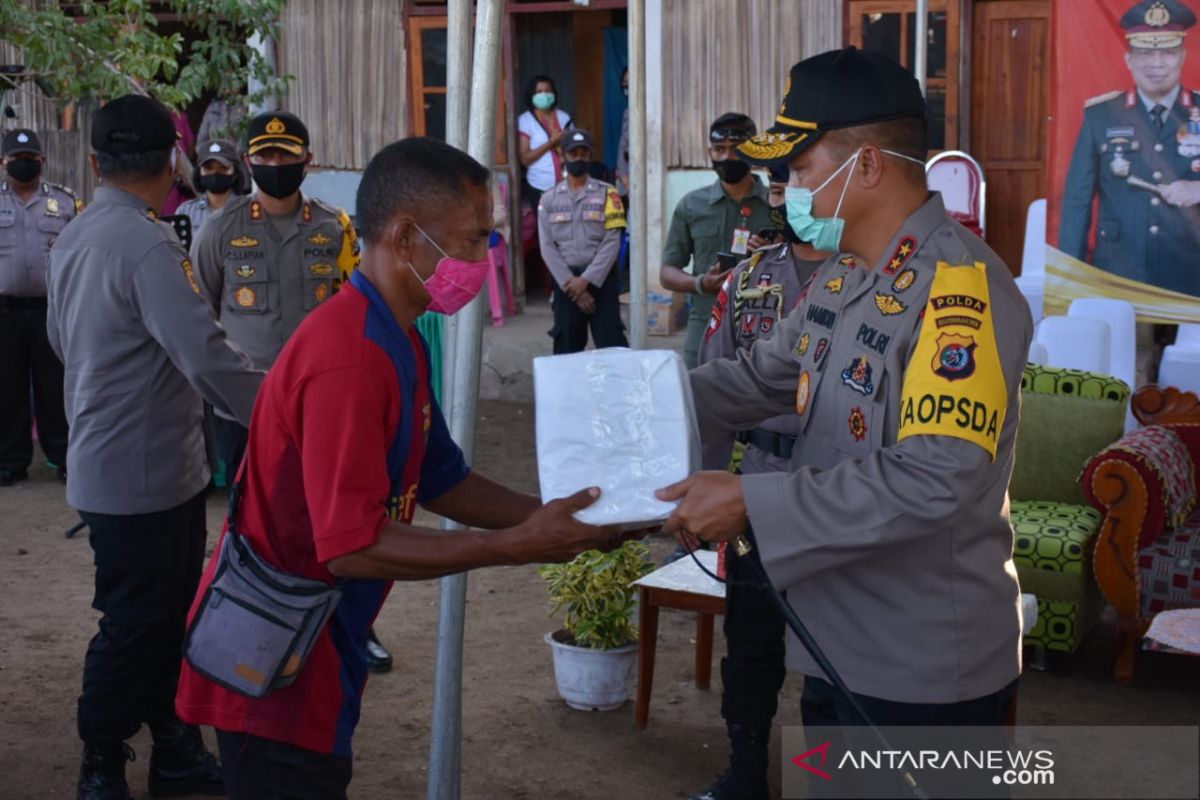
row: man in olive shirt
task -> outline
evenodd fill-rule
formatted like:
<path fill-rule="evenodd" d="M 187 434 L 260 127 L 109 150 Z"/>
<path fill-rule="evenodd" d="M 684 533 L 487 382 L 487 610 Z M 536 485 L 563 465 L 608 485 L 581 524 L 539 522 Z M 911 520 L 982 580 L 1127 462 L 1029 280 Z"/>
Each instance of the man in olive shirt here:
<path fill-rule="evenodd" d="M 185 618 L 201 574 L 206 542 L 204 494 L 210 477 L 202 432 L 202 397 L 224 412 L 247 422 L 263 375 L 226 338 L 200 294 L 193 266 L 170 226 L 156 218 L 175 180 L 175 129 L 166 108 L 145 96 L 131 95 L 111 101 L 96 113 L 91 132 L 92 164 L 101 181 L 91 206 L 60 234 L 49 254 L 47 329 L 50 343 L 65 365 L 65 404 L 70 427 L 68 500 L 88 523 L 96 568 L 93 606 L 103 614 L 86 654 L 77 722 L 84 749 L 77 800 L 122 800 L 130 797 L 124 774 L 129 739 L 148 723 L 154 743 L 149 770 L 150 795 L 225 794 L 219 766 L 203 745 L 198 729 L 175 718 L 173 699 L 179 677 Z"/>
<path fill-rule="evenodd" d="M 941 197 L 926 188 L 923 162 L 927 145 L 924 98 L 912 74 L 887 57 L 846 47 L 794 65 L 776 126 L 742 146 L 743 156 L 759 164 L 787 163 L 791 171 L 786 203 L 789 225 L 800 238 L 823 250 L 855 253 L 856 258 L 828 260 L 818 271 L 807 294 L 773 337 L 732 360 L 716 360 L 690 373 L 701 437 L 725 436 L 789 411 L 797 416 L 798 434 L 789 471 L 740 476 L 725 472 L 700 472 L 658 494 L 662 500 L 683 499 L 666 528 L 714 542 L 750 534 L 771 582 L 792 604 L 866 713 L 879 725 L 982 725 L 1003 744 L 1002 729 L 1021 669 L 1019 595 L 1007 498 L 1019 418 L 1020 382 L 1033 330 L 1030 312 L 1004 263 L 978 237 L 947 217 Z M 805 726 L 838 726 L 851 746 L 874 746 L 858 712 L 792 635 L 787 637 L 788 667 L 805 674 L 801 711 Z M 854 796 L 900 796 L 889 772 L 886 786 L 853 787 Z M 891 742 L 901 749 L 921 750 L 921 743 L 902 733 Z M 931 796 L 964 796 L 959 792 L 929 787 Z M 839 788 L 856 779 L 841 772 Z"/>
<path fill-rule="evenodd" d="M 766 188 L 737 154 L 735 147 L 757 133 L 754 121 L 744 114 L 729 112 L 713 121 L 709 131 L 709 154 L 718 177 L 712 185 L 689 192 L 679 202 L 672 217 L 659 274 L 659 282 L 666 290 L 692 294 L 683 358 L 689 370 L 697 365 L 701 341 L 709 321 L 715 297 L 730 269 L 749 254 L 749 238 L 762 229 L 772 227 Z M 722 267 L 717 255 L 723 252 L 737 256 L 734 262 Z M 685 270 L 691 261 L 691 274 Z"/>

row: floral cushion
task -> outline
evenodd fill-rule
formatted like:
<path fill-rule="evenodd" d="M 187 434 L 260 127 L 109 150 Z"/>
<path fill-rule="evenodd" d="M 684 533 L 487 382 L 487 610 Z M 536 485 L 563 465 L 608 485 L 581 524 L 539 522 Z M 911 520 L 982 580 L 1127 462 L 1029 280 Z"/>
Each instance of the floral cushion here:
<path fill-rule="evenodd" d="M 1187 445 L 1179 435 L 1169 428 L 1161 426 L 1149 426 L 1132 431 L 1113 444 L 1111 449 L 1124 451 L 1140 457 L 1155 473 L 1163 484 L 1167 526 L 1171 528 L 1181 527 L 1188 516 L 1196 506 L 1195 485 L 1195 467 L 1192 456 Z"/>
<path fill-rule="evenodd" d="M 1148 619 L 1164 610 L 1183 608 L 1200 608 L 1200 511 L 1196 511 L 1176 530 L 1165 532 L 1154 544 L 1139 551 L 1138 557 L 1139 575 L 1139 592 L 1143 617 Z"/>

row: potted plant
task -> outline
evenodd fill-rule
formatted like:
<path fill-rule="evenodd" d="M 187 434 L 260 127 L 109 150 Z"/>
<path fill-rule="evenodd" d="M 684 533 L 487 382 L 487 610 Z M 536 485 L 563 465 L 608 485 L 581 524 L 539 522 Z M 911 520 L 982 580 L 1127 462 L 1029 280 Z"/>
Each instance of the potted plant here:
<path fill-rule="evenodd" d="M 629 698 L 633 671 L 636 662 L 638 629 L 635 623 L 638 589 L 631 584 L 654 569 L 647 545 L 639 541 L 630 541 L 607 553 L 595 550 L 584 552 L 569 563 L 544 565 L 538 570 L 547 583 L 552 615 L 565 609 L 564 628 L 546 635 L 545 640 L 552 648 L 558 692 L 570 707 L 582 710 L 610 710 L 618 708 Z"/>

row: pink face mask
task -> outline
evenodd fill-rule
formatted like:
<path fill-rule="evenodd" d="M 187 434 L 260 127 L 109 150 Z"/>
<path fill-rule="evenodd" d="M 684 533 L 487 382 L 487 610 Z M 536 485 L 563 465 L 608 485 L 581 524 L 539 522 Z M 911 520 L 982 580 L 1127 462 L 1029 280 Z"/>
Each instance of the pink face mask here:
<path fill-rule="evenodd" d="M 432 276 L 427 281 L 422 279 L 410 262 L 410 268 L 432 298 L 428 310 L 449 315 L 456 313 L 473 300 L 480 292 L 491 264 L 487 260 L 472 262 L 450 257 L 431 237 L 414 224 L 417 229 L 443 256 L 439 261 Z"/>

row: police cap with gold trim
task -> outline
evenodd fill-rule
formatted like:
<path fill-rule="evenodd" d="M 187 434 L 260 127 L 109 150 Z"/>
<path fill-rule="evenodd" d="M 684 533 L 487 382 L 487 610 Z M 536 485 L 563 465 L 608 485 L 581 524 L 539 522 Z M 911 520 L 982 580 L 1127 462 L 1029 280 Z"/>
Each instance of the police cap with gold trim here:
<path fill-rule="evenodd" d="M 307 127 L 298 117 L 291 113 L 280 111 L 259 113 L 251 122 L 247 134 L 247 154 L 252 155 L 269 148 L 278 148 L 296 156 L 303 155 L 307 150 L 310 142 Z"/>
<path fill-rule="evenodd" d="M 892 59 L 852 47 L 823 53 L 795 64 L 791 69 L 784 91 L 784 97 L 773 127 L 739 146 L 738 151 L 744 160 L 754 165 L 765 166 L 788 161 L 815 142 L 827 131 L 910 117 L 926 115 L 926 105 L 917 80 L 910 72 Z"/>
<path fill-rule="evenodd" d="M 97 152 L 118 155 L 128 155 L 170 150 L 175 144 L 178 137 L 170 114 L 161 103 L 147 96 L 132 94 L 116 98 L 99 109 L 93 117 L 91 136 L 91 147 Z"/>
<path fill-rule="evenodd" d="M 1182 45 L 1188 30 L 1196 24 L 1196 14 L 1179 0 L 1141 0 L 1123 15 L 1120 22 L 1131 48 L 1142 49 L 1173 49 Z"/>

